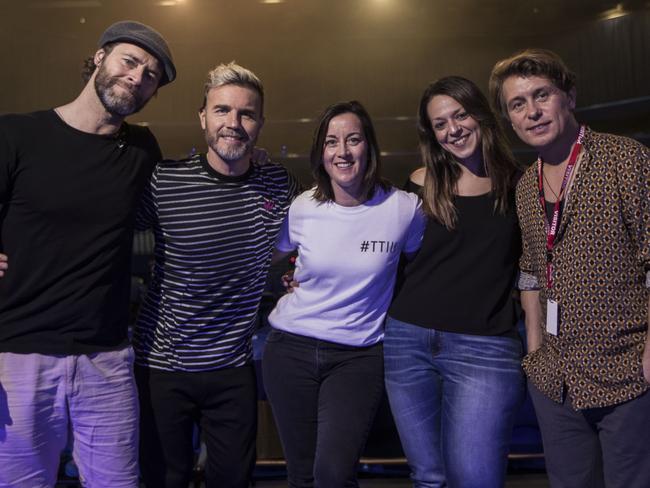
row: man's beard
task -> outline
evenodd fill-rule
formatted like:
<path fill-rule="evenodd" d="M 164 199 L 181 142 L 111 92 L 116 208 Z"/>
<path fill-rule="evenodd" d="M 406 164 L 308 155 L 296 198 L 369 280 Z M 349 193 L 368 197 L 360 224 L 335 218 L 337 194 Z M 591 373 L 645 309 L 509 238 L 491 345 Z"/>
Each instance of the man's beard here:
<path fill-rule="evenodd" d="M 233 163 L 240 160 L 252 151 L 255 141 L 251 140 L 246 133 L 242 131 L 235 134 L 243 138 L 242 143 L 238 145 L 222 144 L 219 143 L 219 134 L 209 133 L 206 129 L 206 141 L 209 147 L 226 163 Z"/>
<path fill-rule="evenodd" d="M 102 64 L 98 69 L 94 82 L 94 87 L 100 101 L 108 113 L 118 116 L 125 117 L 141 110 L 149 99 L 143 100 L 135 87 L 132 91 L 123 85 L 121 86 L 129 92 L 122 94 L 116 93 L 115 87 L 119 82 L 119 80 L 109 75 Z"/>

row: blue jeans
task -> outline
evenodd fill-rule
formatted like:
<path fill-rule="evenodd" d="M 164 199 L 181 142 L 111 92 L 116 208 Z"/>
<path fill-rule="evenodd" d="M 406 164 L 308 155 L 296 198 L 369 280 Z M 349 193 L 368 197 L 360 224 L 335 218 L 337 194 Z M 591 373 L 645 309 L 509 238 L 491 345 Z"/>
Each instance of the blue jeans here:
<path fill-rule="evenodd" d="M 395 320 L 388 317 L 384 341 L 385 379 L 389 401 L 403 447 L 411 469 L 411 476 L 416 488 L 448 487 L 477 488 L 495 488 L 504 486 L 508 451 L 514 419 L 525 395 L 524 378 L 521 368 L 522 344 L 517 338 L 469 335 L 428 329 Z"/>

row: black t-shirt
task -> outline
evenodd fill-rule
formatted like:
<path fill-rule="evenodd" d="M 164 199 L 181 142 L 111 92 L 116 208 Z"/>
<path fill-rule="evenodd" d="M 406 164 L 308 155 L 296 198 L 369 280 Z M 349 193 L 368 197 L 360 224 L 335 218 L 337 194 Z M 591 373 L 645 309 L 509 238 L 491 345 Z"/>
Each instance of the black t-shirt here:
<path fill-rule="evenodd" d="M 124 124 L 117 136 L 102 136 L 81 132 L 65 124 L 53 110 L 21 115 L 4 115 L 0 119 L 0 249 L 9 256 L 9 269 L 0 282 L 0 351 L 17 353 L 78 354 L 117 349 L 126 345 L 130 279 L 130 262 L 135 211 L 141 192 L 161 154 L 157 142 L 148 129 Z"/>
<path fill-rule="evenodd" d="M 516 308 L 512 296 L 520 250 L 520 236 L 514 203 L 514 192 L 507 212 L 503 215 L 494 210 L 495 199 L 492 193 L 478 196 L 455 196 L 454 201 L 458 217 L 455 229 L 450 231 L 434 219 L 428 218 L 421 249 L 413 261 L 406 266 L 401 287 L 389 311 L 389 315 L 398 320 L 423 327 L 459 333 L 481 335 L 515 335 L 514 329 L 517 319 Z"/>

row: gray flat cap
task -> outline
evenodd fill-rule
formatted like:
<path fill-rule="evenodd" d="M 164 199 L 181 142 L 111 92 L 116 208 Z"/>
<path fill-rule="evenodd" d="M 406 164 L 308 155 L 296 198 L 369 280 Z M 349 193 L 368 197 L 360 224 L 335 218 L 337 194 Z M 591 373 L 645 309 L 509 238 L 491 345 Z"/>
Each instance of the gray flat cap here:
<path fill-rule="evenodd" d="M 159 86 L 162 86 L 174 80 L 176 76 L 176 71 L 169 47 L 161 34 L 149 26 L 135 21 L 120 21 L 107 28 L 100 38 L 99 43 L 100 48 L 109 43 L 116 42 L 125 42 L 134 44 L 144 49 L 156 57 L 163 66 L 163 74 L 160 81 Z"/>

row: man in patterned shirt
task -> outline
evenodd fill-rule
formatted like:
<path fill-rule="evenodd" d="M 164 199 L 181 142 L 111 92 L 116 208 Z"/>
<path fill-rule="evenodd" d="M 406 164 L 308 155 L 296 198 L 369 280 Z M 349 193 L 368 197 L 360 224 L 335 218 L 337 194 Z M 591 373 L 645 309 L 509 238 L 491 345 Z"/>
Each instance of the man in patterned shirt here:
<path fill-rule="evenodd" d="M 254 73 L 231 62 L 217 67 L 209 73 L 199 116 L 208 147 L 207 152 L 181 161 L 164 161 L 156 168 L 143 203 L 139 224 L 152 227 L 156 239 L 154 274 L 135 329 L 136 373 L 141 403 L 141 469 L 146 486 L 153 488 L 188 487 L 193 465 L 192 432 L 195 423 L 199 423 L 206 441 L 208 456 L 206 469 L 207 485 L 223 488 L 248 488 L 255 459 L 257 388 L 253 365 L 251 340 L 277 234 L 290 204 L 299 189 L 297 183 L 282 166 L 272 163 L 261 165 L 251 161 L 253 147 L 264 122 L 262 84 Z"/>
<path fill-rule="evenodd" d="M 650 153 L 645 146 L 626 138 L 594 132 L 579 125 L 574 116 L 575 100 L 575 77 L 556 54 L 545 50 L 527 49 L 495 64 L 490 80 L 490 90 L 494 106 L 499 108 L 522 140 L 539 151 L 539 160 L 526 171 L 517 187 L 517 208 L 523 239 L 520 283 L 529 351 L 523 363 L 541 429 L 549 478 L 553 487 L 590 488 L 599 487 L 642 488 L 650 485 L 650 346 L 648 337 L 650 268 Z"/>

